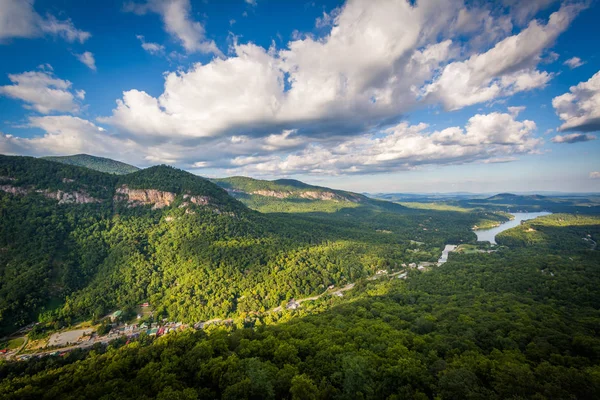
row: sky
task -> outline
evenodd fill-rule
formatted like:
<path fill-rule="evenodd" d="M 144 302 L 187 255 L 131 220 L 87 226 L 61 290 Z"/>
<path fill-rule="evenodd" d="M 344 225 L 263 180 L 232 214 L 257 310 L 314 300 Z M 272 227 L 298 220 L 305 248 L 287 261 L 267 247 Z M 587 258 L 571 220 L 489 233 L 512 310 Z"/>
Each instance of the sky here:
<path fill-rule="evenodd" d="M 319 185 L 362 192 L 485 192 L 526 191 L 600 192 L 600 25 L 600 5 L 598 0 L 352 0 L 348 1 L 204 0 L 0 0 L 0 153 L 32 156 L 86 154 L 108 157 L 142 167 L 166 163 L 205 177 L 241 175 L 263 179 L 292 178 Z"/>

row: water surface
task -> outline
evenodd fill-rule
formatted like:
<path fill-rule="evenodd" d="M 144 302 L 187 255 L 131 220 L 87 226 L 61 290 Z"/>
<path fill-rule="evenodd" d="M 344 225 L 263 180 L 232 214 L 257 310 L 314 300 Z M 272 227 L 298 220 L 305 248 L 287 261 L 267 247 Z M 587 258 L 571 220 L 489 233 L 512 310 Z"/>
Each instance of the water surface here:
<path fill-rule="evenodd" d="M 504 223 L 494 228 L 482 230 L 475 230 L 474 232 L 476 233 L 478 241 L 488 241 L 492 244 L 496 244 L 495 238 L 497 234 L 506 230 L 520 225 L 522 221 L 524 221 L 551 214 L 550 212 L 518 212 L 514 213 L 510 213 L 514 216 L 514 219 Z"/>

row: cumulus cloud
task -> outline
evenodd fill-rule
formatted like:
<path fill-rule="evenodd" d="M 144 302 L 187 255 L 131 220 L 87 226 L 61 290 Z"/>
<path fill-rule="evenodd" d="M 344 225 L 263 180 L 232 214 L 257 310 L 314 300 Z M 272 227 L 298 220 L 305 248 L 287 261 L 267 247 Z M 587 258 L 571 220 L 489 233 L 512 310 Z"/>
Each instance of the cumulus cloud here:
<path fill-rule="evenodd" d="M 87 51 L 81 54 L 75 54 L 78 60 L 84 64 L 89 68 L 94 71 L 96 71 L 95 59 L 93 53 Z"/>
<path fill-rule="evenodd" d="M 569 93 L 564 94 L 556 97 L 552 100 L 552 104 L 559 118 L 564 121 L 558 130 L 565 131 L 569 131 L 592 132 L 600 130 L 600 72 L 598 72 L 586 82 L 582 82 L 575 86 L 570 87 Z"/>
<path fill-rule="evenodd" d="M 567 65 L 569 68 L 574 69 L 583 65 L 585 63 L 578 57 L 572 57 L 564 62 L 564 65 Z"/>
<path fill-rule="evenodd" d="M 590 134 L 574 133 L 573 134 L 559 135 L 554 136 L 551 141 L 554 143 L 566 143 L 570 144 L 574 143 L 590 141 L 596 139 L 596 136 Z"/>
<path fill-rule="evenodd" d="M 507 162 L 515 159 L 515 155 L 533 153 L 542 144 L 541 140 L 533 136 L 536 126 L 532 120 L 518 121 L 510 114 L 492 113 L 485 115 L 476 115 L 469 119 L 465 127 L 452 127 L 439 131 L 429 131 L 426 124 L 409 125 L 406 121 L 384 131 L 384 135 L 365 135 L 344 141 L 331 148 L 314 143 L 301 151 L 288 155 L 239 156 L 233 159 L 232 164 L 246 173 L 271 175 L 280 173 L 293 174 L 301 173 L 320 174 L 361 174 L 410 169 L 416 166 L 432 164 L 438 165 L 461 164 L 473 162 Z"/>
<path fill-rule="evenodd" d="M 545 26 L 535 20 L 530 22 L 528 26 L 518 34 L 505 38 L 485 53 L 476 54 L 464 61 L 458 61 L 448 64 L 434 81 L 424 87 L 423 92 L 424 97 L 434 101 L 440 101 L 447 110 L 455 110 L 470 105 L 491 100 L 501 96 L 511 95 L 518 92 L 544 87 L 553 76 L 549 73 L 536 70 L 536 66 L 541 60 L 541 55 L 543 51 L 553 44 L 558 35 L 566 29 L 574 18 L 582 9 L 581 5 L 569 4 L 563 6 L 551 15 Z"/>
<path fill-rule="evenodd" d="M 426 104 L 440 102 L 449 110 L 545 86 L 552 74 L 535 69 L 543 53 L 566 28 L 581 8 L 572 4 L 564 5 L 544 23 L 533 21 L 518 34 L 506 37 L 485 52 L 475 54 L 462 61 L 452 61 L 461 58 L 461 45 L 465 32 L 480 32 L 477 23 L 470 29 L 464 20 L 459 29 L 457 22 L 466 5 L 460 0 L 422 0 L 413 5 L 407 1 L 380 1 L 355 0 L 326 15 L 329 33 L 322 37 L 303 36 L 290 41 L 285 48 L 264 48 L 251 43 L 233 43 L 231 57 L 193 65 L 190 70 L 167 73 L 162 95 L 154 97 L 145 92 L 134 89 L 125 92 L 111 115 L 100 120 L 130 134 L 169 141 L 174 137 L 201 138 L 237 135 L 262 136 L 285 130 L 297 130 L 300 135 L 315 137 L 358 134 L 394 124 L 406 113 Z M 129 7 L 140 12 L 159 9 L 157 0 L 141 5 Z M 493 21 L 504 21 L 504 17 L 492 15 L 491 8 L 486 15 Z"/>
<path fill-rule="evenodd" d="M 147 42 L 145 41 L 145 37 L 141 35 L 137 35 L 136 37 L 140 40 L 142 44 L 142 48 L 149 53 L 155 55 L 160 54 L 164 54 L 165 50 L 165 46 L 158 44 L 159 43 Z"/>
<path fill-rule="evenodd" d="M 90 33 L 77 29 L 70 19 L 60 20 L 48 13 L 45 17 L 38 14 L 34 9 L 34 0 L 0 0 L 0 43 L 6 40 L 14 38 L 31 38 L 43 36 L 45 34 L 60 37 L 69 42 L 77 42 L 84 43 L 91 35 Z"/>
<path fill-rule="evenodd" d="M 44 155 L 86 153 L 105 155 L 126 154 L 126 149 L 130 146 L 127 141 L 113 138 L 101 128 L 86 120 L 71 116 L 44 116 L 42 117 L 30 117 L 27 127 L 43 129 L 46 133 L 42 136 L 30 138 L 21 138 L 9 135 L 0 134 L 0 152 L 7 154 L 24 154 L 38 156 Z"/>
<path fill-rule="evenodd" d="M 8 74 L 9 79 L 13 85 L 0 86 L 0 94 L 9 97 L 21 100 L 28 104 L 23 107 L 32 109 L 43 114 L 47 114 L 54 111 L 65 112 L 75 112 L 79 110 L 79 106 L 75 100 L 75 96 L 80 99 L 84 98 L 85 92 L 79 91 L 74 94 L 71 89 L 72 85 L 70 81 L 57 78 L 50 69 L 24 72 L 20 74 Z"/>
<path fill-rule="evenodd" d="M 178 40 L 188 53 L 200 52 L 201 53 L 210 53 L 222 56 L 221 52 L 213 41 L 205 39 L 205 30 L 202 24 L 191 19 L 191 5 L 189 0 L 148 0 L 146 3 L 140 3 L 130 2 L 125 4 L 124 11 L 133 12 L 139 15 L 143 15 L 149 12 L 158 13 L 161 17 L 166 31 L 172 36 Z"/>
<path fill-rule="evenodd" d="M 598 171 L 592 171 L 594 172 L 590 172 L 589 177 L 592 179 L 600 179 L 600 172 Z"/>

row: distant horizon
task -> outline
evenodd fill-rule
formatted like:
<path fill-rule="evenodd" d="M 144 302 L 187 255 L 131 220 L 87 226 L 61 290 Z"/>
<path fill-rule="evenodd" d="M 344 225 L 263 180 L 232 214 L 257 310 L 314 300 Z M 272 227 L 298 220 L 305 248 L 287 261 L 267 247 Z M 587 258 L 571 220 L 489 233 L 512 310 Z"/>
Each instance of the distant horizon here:
<path fill-rule="evenodd" d="M 600 195 L 600 191 L 571 191 L 549 190 L 531 191 L 513 190 L 491 191 L 480 192 L 472 191 L 379 191 L 370 191 L 341 189 L 334 186 L 327 186 L 320 184 L 311 183 L 310 179 L 306 180 L 297 179 L 296 177 L 282 176 L 284 177 L 274 177 L 269 179 L 247 175 L 227 175 L 215 177 L 216 176 L 205 176 L 194 172 L 186 169 L 186 171 L 207 179 L 221 179 L 239 176 L 259 180 L 274 181 L 284 179 L 296 180 L 309 185 L 325 187 L 336 190 L 343 190 L 366 195 L 400 194 L 405 195 L 441 195 L 445 196 L 456 195 L 489 195 L 491 196 L 501 194 L 532 195 L 536 194 L 541 195 L 547 195 L 551 194 L 560 195 Z M 47 156 L 39 156 L 36 158 L 59 157 L 65 157 L 86 156 L 106 159 L 123 163 L 142 169 L 153 167 L 151 166 L 142 167 L 127 163 L 126 161 L 118 160 L 109 157 L 97 156 L 85 153 L 80 153 L 76 154 L 68 154 Z M 152 166 L 161 165 L 162 164 L 156 164 Z"/>

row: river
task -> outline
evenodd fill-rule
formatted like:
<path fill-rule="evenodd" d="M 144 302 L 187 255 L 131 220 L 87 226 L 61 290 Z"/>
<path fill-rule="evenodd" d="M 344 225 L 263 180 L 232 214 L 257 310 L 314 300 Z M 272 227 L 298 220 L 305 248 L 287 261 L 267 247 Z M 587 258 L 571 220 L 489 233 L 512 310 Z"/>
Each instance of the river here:
<path fill-rule="evenodd" d="M 522 221 L 530 220 L 539 217 L 551 214 L 550 212 L 514 212 L 516 213 L 511 213 L 515 218 L 492 229 L 478 230 L 473 231 L 476 233 L 478 241 L 488 241 L 492 244 L 496 244 L 495 238 L 497 234 L 506 230 L 520 225 Z"/>

